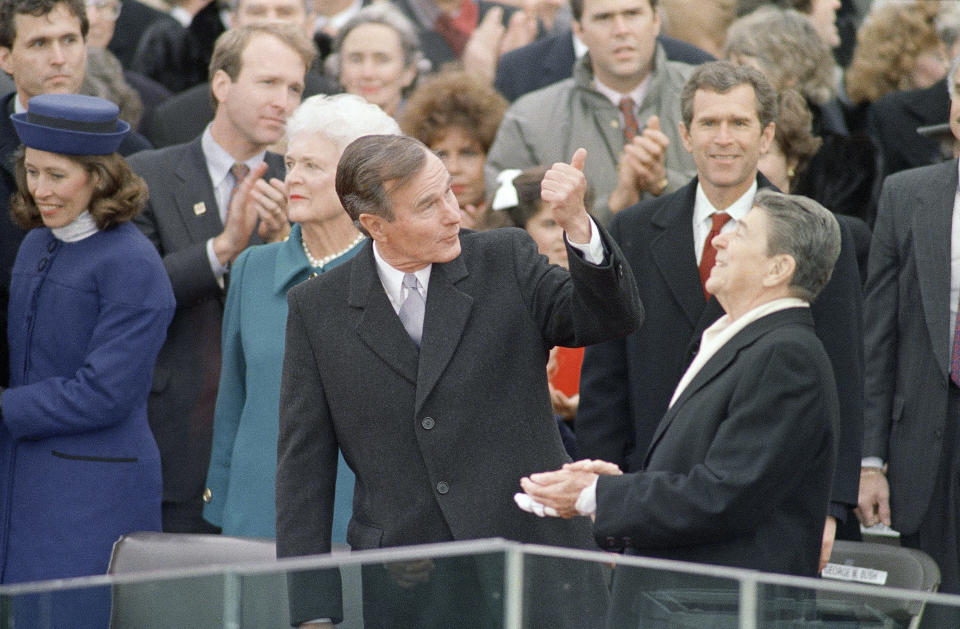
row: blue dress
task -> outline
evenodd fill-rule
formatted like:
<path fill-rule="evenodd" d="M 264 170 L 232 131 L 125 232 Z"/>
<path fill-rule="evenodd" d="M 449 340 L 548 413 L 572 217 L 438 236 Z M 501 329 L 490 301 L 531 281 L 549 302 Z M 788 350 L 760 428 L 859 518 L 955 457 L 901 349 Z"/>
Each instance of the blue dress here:
<path fill-rule="evenodd" d="M 10 386 L 2 395 L 0 426 L 0 583 L 10 583 L 106 573 L 112 544 L 120 535 L 139 530 L 160 530 L 161 477 L 159 453 L 147 421 L 146 405 L 155 361 L 176 308 L 172 288 L 156 249 L 131 223 L 125 223 L 74 242 L 58 241 L 47 227 L 31 230 L 21 245 L 12 274 L 9 306 Z"/>
<path fill-rule="evenodd" d="M 329 270 L 351 259 L 362 247 L 362 242 L 326 265 L 322 270 L 311 267 L 302 249 L 300 225 L 295 224 L 287 241 L 248 248 L 236 260 L 232 266 L 222 331 L 222 367 L 214 420 L 212 453 L 207 482 L 209 501 L 204 507 L 204 518 L 228 535 L 275 538 L 275 480 L 277 464 L 278 415 L 287 315 L 287 291 L 313 274 Z M 347 525 L 352 514 L 354 475 L 341 457 L 338 466 L 332 542 L 345 542 Z"/>

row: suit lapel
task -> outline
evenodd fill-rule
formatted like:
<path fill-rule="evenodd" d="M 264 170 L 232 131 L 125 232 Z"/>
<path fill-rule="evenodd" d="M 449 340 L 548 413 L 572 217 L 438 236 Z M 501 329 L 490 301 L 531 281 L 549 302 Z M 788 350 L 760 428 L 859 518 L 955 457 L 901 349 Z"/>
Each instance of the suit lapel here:
<path fill-rule="evenodd" d="M 695 177 L 655 213 L 652 219 L 653 224 L 660 229 L 660 233 L 652 238 L 651 249 L 653 260 L 675 300 L 679 305 L 691 325 L 696 326 L 704 310 L 705 302 L 697 268 L 693 238 L 692 221 L 697 182 Z"/>
<path fill-rule="evenodd" d="M 434 264 L 431 272 L 425 312 L 423 337 L 420 352 L 419 370 L 417 380 L 416 408 L 419 409 L 439 380 L 458 347 L 472 309 L 473 297 L 457 289 L 455 284 L 468 275 L 462 254 L 452 261 L 444 264 Z"/>
<path fill-rule="evenodd" d="M 770 331 L 786 323 L 799 322 L 813 326 L 812 317 L 808 308 L 790 308 L 770 314 L 749 324 L 718 350 L 706 363 L 691 381 L 677 400 L 669 409 L 659 424 L 652 439 L 645 458 L 645 464 L 653 450 L 685 403 L 700 390 L 728 368 L 742 349 L 750 345 Z"/>
<path fill-rule="evenodd" d="M 372 248 L 372 241 L 368 241 L 354 259 L 351 269 L 349 295 L 349 306 L 362 310 L 356 330 L 359 337 L 377 356 L 412 384 L 417 383 L 418 353 L 416 346 L 410 338 L 389 301 L 378 275 Z"/>
<path fill-rule="evenodd" d="M 952 160 L 942 165 L 944 181 L 943 185 L 918 193 L 916 201 L 917 210 L 912 215 L 912 230 L 915 238 L 914 249 L 922 303 L 933 350 L 944 377 L 948 376 L 950 368 L 950 348 L 947 342 L 951 325 L 950 314 L 951 240 L 954 199 L 958 185 L 957 160 Z"/>
<path fill-rule="evenodd" d="M 223 232 L 223 224 L 220 218 L 215 195 L 201 147 L 201 141 L 199 137 L 186 146 L 183 158 L 176 166 L 175 174 L 181 183 L 177 190 L 172 192 L 176 200 L 176 206 L 185 224 L 192 242 L 202 242 Z"/>

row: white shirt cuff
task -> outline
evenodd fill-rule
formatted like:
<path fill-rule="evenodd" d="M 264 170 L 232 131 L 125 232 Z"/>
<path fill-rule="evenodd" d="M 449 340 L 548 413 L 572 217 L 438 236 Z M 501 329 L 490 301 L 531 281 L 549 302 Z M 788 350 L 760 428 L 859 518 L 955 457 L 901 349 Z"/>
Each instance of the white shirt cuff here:
<path fill-rule="evenodd" d="M 861 463 L 861 467 L 883 468 L 883 462 L 882 458 L 873 456 L 869 456 L 867 457 L 863 457 Z"/>
<path fill-rule="evenodd" d="M 591 231 L 591 235 L 589 243 L 576 243 L 568 238 L 567 240 L 571 246 L 581 252 L 587 262 L 596 265 L 602 264 L 604 259 L 604 250 L 598 227 L 592 218 L 590 218 Z"/>
<path fill-rule="evenodd" d="M 214 252 L 213 239 L 211 238 L 206 241 L 206 252 L 211 269 L 222 288 L 222 277 L 228 272 L 228 268 L 220 263 Z"/>
<path fill-rule="evenodd" d="M 587 516 L 591 516 L 595 514 L 597 509 L 596 494 L 597 485 L 599 476 L 597 476 L 590 485 L 582 489 L 574 506 L 581 515 Z"/>

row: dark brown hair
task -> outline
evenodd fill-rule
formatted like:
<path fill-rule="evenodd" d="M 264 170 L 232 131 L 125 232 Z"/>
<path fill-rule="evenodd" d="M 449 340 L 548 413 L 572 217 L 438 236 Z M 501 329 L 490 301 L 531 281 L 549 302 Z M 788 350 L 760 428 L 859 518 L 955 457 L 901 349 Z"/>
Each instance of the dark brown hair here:
<path fill-rule="evenodd" d="M 117 153 L 107 155 L 63 156 L 81 166 L 96 182 L 88 209 L 98 228 L 104 230 L 130 220 L 142 210 L 148 198 L 148 189 L 145 181 L 131 170 L 122 156 Z M 41 216 L 27 185 L 25 163 L 25 149 L 21 146 L 16 155 L 16 171 L 17 190 L 11 197 L 11 216 L 16 224 L 25 230 L 43 226 Z"/>
<path fill-rule="evenodd" d="M 690 76 L 681 93 L 681 112 L 684 125 L 689 129 L 694 116 L 693 103 L 696 91 L 703 90 L 724 94 L 741 85 L 751 85 L 754 90 L 758 117 L 761 129 L 765 129 L 771 122 L 776 122 L 778 115 L 778 102 L 777 95 L 764 75 L 757 69 L 744 65 L 735 65 L 727 61 L 716 61 L 699 65 Z"/>
<path fill-rule="evenodd" d="M 483 83 L 462 70 L 445 70 L 423 81 L 412 94 L 405 104 L 399 123 L 404 132 L 429 146 L 442 139 L 450 128 L 459 127 L 482 146 L 484 153 L 488 152 L 508 105 L 507 101 L 491 86 Z"/>
<path fill-rule="evenodd" d="M 89 28 L 89 24 L 86 13 L 86 8 L 83 0 L 1 0 L 0 5 L 0 46 L 12 49 L 16 36 L 16 26 L 15 19 L 16 15 L 30 15 L 36 17 L 46 16 L 55 9 L 57 5 L 64 4 L 69 11 L 73 15 L 79 19 L 81 34 L 85 41 Z"/>
<path fill-rule="evenodd" d="M 779 96 L 779 112 L 774 139 L 779 149 L 788 160 L 792 158 L 798 160 L 794 172 L 802 172 L 819 149 L 822 144 L 822 139 L 812 134 L 812 115 L 802 95 L 794 89 L 786 89 Z"/>

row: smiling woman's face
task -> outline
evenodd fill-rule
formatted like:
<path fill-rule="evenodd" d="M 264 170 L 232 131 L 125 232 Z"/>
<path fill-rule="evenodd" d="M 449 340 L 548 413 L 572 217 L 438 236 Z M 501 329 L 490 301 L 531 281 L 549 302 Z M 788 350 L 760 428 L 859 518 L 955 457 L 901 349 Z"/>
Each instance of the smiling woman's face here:
<path fill-rule="evenodd" d="M 67 226 L 89 207 L 94 189 L 94 180 L 82 165 L 66 156 L 30 148 L 26 148 L 24 163 L 28 190 L 39 210 L 42 221 L 46 227 L 53 228 Z"/>
<path fill-rule="evenodd" d="M 369 102 L 378 105 L 389 115 L 394 116 L 402 98 L 403 90 L 413 82 L 416 68 L 404 66 L 403 50 L 399 34 L 391 28 L 383 24 L 369 23 L 357 26 L 344 38 L 340 52 L 339 81 L 346 92 L 360 96 Z"/>

